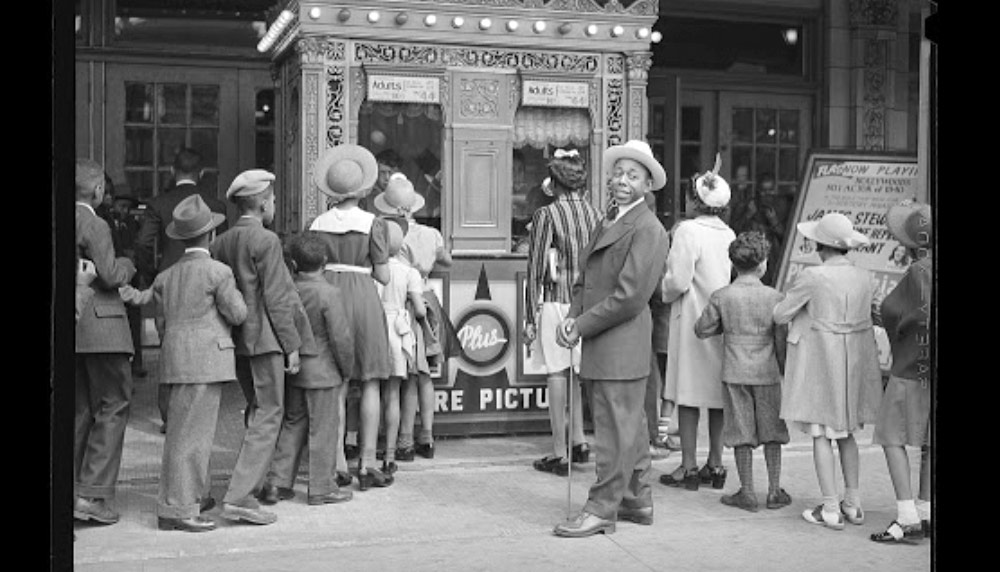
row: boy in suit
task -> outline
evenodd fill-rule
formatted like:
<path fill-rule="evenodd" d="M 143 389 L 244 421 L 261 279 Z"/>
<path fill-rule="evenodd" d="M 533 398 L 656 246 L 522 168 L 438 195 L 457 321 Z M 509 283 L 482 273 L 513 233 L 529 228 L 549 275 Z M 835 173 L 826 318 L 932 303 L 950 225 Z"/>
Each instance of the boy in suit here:
<path fill-rule="evenodd" d="M 720 497 L 723 504 L 752 512 L 759 510 L 753 483 L 752 460 L 753 449 L 763 442 L 769 482 L 766 508 L 775 509 L 791 504 L 791 497 L 780 487 L 781 445 L 789 443 L 789 436 L 785 422 L 779 416 L 781 401 L 781 381 L 784 358 L 786 327 L 774 324 L 772 310 L 784 297 L 779 291 L 761 282 L 766 271 L 770 246 L 766 236 L 758 231 L 747 231 L 738 235 L 728 248 L 729 256 L 738 275 L 732 284 L 714 291 L 694 327 L 695 333 L 700 339 L 723 334 L 724 351 L 722 372 L 723 392 L 723 445 L 733 448 L 741 487 L 736 493 Z"/>
<path fill-rule="evenodd" d="M 111 232 L 107 222 L 96 214 L 95 208 L 103 202 L 106 185 L 103 168 L 92 160 L 78 159 L 76 163 L 75 185 L 76 205 L 75 227 L 77 259 L 92 261 L 96 275 L 89 287 L 93 292 L 77 291 L 82 296 L 79 316 L 75 324 L 75 411 L 74 476 L 75 484 L 74 519 L 110 524 L 119 521 L 119 514 L 105 504 L 114 495 L 132 394 L 132 380 L 129 360 L 134 350 L 125 307 L 117 289 L 128 284 L 136 270 L 132 261 L 124 257 L 115 257 Z"/>
<path fill-rule="evenodd" d="M 231 267 L 248 309 L 247 320 L 234 331 L 237 379 L 246 398 L 248 411 L 247 429 L 223 504 L 222 518 L 256 524 L 271 524 L 277 520 L 276 515 L 261 509 L 255 494 L 260 493 L 277 441 L 284 412 L 284 373 L 297 374 L 300 364 L 299 351 L 302 341 L 295 321 L 301 303 L 283 257 L 281 241 L 277 235 L 263 226 L 273 221 L 275 196 L 273 186 L 274 174 L 254 168 L 237 175 L 227 191 L 227 199 L 235 203 L 240 214 L 237 222 L 210 245 L 212 256 Z"/>
<path fill-rule="evenodd" d="M 134 303 L 143 304 L 153 299 L 164 318 L 164 334 L 159 365 L 159 381 L 167 390 L 170 422 L 165 436 L 157 512 L 159 529 L 203 532 L 216 529 L 216 522 L 199 514 L 215 504 L 201 499 L 210 486 L 209 463 L 224 382 L 235 380 L 234 345 L 230 327 L 241 325 L 247 316 L 247 307 L 230 268 L 211 258 L 208 248 L 215 236 L 215 229 L 226 219 L 223 215 L 212 212 L 199 195 L 192 195 L 179 202 L 166 229 L 167 235 L 183 244 L 185 250 L 176 263 L 156 277 L 151 288 L 131 297 Z"/>
<path fill-rule="evenodd" d="M 325 244 L 311 232 L 307 231 L 291 237 L 289 248 L 291 263 L 295 270 L 295 283 L 307 317 L 309 332 L 303 332 L 303 344 L 300 350 L 301 368 L 297 374 L 290 375 L 287 381 L 285 411 L 279 438 L 262 496 L 266 504 L 290 498 L 303 447 L 308 442 L 309 478 L 307 502 L 310 506 L 351 501 L 352 491 L 340 489 L 334 478 L 335 447 L 331 446 L 338 438 L 340 419 L 338 389 L 345 381 L 341 373 L 353 360 L 353 342 L 349 339 L 350 329 L 345 322 L 342 294 L 338 288 L 328 283 L 322 275 L 326 261 Z"/>
<path fill-rule="evenodd" d="M 653 523 L 652 488 L 644 481 L 651 467 L 644 407 L 645 389 L 652 361 L 651 350 L 652 326 L 649 301 L 666 269 L 667 233 L 652 211 L 644 206 L 644 194 L 664 187 L 667 175 L 645 142 L 632 140 L 605 150 L 603 171 L 610 175 L 611 208 L 580 255 L 580 274 L 573 286 L 569 314 L 557 330 L 557 343 L 569 349 L 583 338 L 580 377 L 590 385 L 597 481 L 590 488 L 588 500 L 576 520 L 555 526 L 555 535 L 576 538 L 615 531 L 616 518 L 648 525 Z"/>

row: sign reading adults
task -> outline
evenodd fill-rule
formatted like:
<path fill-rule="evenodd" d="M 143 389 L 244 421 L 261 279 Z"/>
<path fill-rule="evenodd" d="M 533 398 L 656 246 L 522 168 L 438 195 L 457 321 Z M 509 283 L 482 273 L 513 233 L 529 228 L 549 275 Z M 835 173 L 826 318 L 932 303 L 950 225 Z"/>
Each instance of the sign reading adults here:
<path fill-rule="evenodd" d="M 786 227 L 794 234 L 791 242 L 784 247 L 776 286 L 783 292 L 805 266 L 820 264 L 819 256 L 815 252 L 815 244 L 794 230 L 797 222 L 817 220 L 829 212 L 840 212 L 850 219 L 855 229 L 869 237 L 869 244 L 850 251 L 847 256 L 857 265 L 871 271 L 874 283 L 876 300 L 880 300 L 894 288 L 905 272 L 910 262 L 906 250 L 889 233 L 884 222 L 888 208 L 902 200 L 916 198 L 919 170 L 916 157 L 902 155 L 856 152 L 815 151 L 809 156 L 792 219 Z M 891 365 L 891 354 L 884 330 L 876 326 L 880 365 L 885 372 Z"/>

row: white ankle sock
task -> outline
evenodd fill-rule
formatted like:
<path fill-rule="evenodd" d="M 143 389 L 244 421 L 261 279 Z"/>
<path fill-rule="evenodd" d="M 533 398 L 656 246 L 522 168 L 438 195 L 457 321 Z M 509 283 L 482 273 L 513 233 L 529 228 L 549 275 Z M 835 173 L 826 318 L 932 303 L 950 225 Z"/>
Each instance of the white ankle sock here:
<path fill-rule="evenodd" d="M 823 511 L 827 513 L 839 513 L 839 501 L 837 495 L 826 497 L 828 496 L 823 496 Z"/>
<path fill-rule="evenodd" d="M 921 519 L 920 519 L 916 505 L 913 499 L 897 501 L 897 521 L 901 524 L 906 525 L 919 523 Z"/>
<path fill-rule="evenodd" d="M 861 506 L 859 489 L 845 488 L 844 501 L 845 508 L 853 508 L 860 509 Z"/>
<path fill-rule="evenodd" d="M 916 510 L 920 520 L 931 520 L 931 501 L 927 501 L 919 499 L 916 499 L 915 504 Z"/>

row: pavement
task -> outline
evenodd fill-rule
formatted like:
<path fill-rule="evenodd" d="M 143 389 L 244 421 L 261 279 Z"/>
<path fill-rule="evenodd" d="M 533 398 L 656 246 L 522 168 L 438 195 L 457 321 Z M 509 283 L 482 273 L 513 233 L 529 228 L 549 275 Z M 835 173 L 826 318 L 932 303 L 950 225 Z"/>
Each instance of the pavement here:
<path fill-rule="evenodd" d="M 867 539 L 895 519 L 896 505 L 882 450 L 871 444 L 871 427 L 859 435 L 862 500 L 867 522 L 837 531 L 804 522 L 801 512 L 820 503 L 809 437 L 793 431 L 792 442 L 783 449 L 782 486 L 791 494 L 794 503 L 777 511 L 763 508 L 768 485 L 762 449 L 754 454 L 754 480 L 762 508 L 755 514 L 722 505 L 719 498 L 740 486 L 730 449 L 723 453 L 729 476 L 724 490 L 704 486 L 696 492 L 662 486 L 657 479 L 679 466 L 680 452 L 653 460 L 654 524 L 647 526 L 619 521 L 616 533 L 576 539 L 556 537 L 551 529 L 580 510 L 594 477 L 594 462 L 574 465 L 570 479 L 534 470 L 530 462 L 549 453 L 552 438 L 542 434 L 437 439 L 435 458 L 401 462 L 393 486 L 361 492 L 353 482 L 354 500 L 336 505 L 307 506 L 305 472 L 298 474 L 295 498 L 267 508 L 278 514 L 278 522 L 264 527 L 221 520 L 218 507 L 205 514 L 220 523 L 217 530 L 201 534 L 157 530 L 155 511 L 163 438 L 155 405 L 155 373 L 158 348 L 145 348 L 144 354 L 149 377 L 137 379 L 116 497 L 112 504 L 122 515 L 119 523 L 106 526 L 75 522 L 74 570 L 109 572 L 208 571 L 219 572 L 352 570 L 357 571 L 605 571 L 626 572 L 707 570 L 716 571 L 928 571 L 936 562 L 936 548 L 929 539 L 914 545 L 880 545 Z M 211 464 L 212 496 L 221 501 L 242 439 L 242 396 L 235 382 L 225 386 Z M 707 454 L 707 416 L 702 415 L 698 459 L 703 465 Z M 920 455 L 913 449 L 910 456 L 915 482 Z"/>

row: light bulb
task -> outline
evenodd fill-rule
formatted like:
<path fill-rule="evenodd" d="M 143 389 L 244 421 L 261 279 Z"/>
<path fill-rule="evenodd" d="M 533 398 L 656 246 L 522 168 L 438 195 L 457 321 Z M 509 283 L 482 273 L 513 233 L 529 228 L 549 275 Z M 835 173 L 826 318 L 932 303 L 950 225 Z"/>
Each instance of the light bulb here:
<path fill-rule="evenodd" d="M 519 22 L 515 20 L 511 20 L 506 23 L 506 27 L 508 31 L 513 32 L 517 30 L 519 26 Z"/>
<path fill-rule="evenodd" d="M 481 30 L 485 30 L 489 29 L 492 25 L 492 23 L 491 19 L 487 18 L 482 18 L 479 23 L 479 27 Z"/>
<path fill-rule="evenodd" d="M 464 18 L 460 16 L 457 16 L 453 18 L 452 22 L 452 26 L 455 28 L 459 28 L 463 26 L 464 24 Z"/>
<path fill-rule="evenodd" d="M 624 28 L 620 25 L 615 25 L 611 30 L 611 35 L 615 37 L 617 37 L 621 36 L 624 32 Z"/>
<path fill-rule="evenodd" d="M 545 31 L 546 27 L 546 23 L 543 21 L 536 21 L 533 25 L 533 29 L 535 33 L 541 33 Z"/>
<path fill-rule="evenodd" d="M 437 21 L 437 19 L 436 15 L 432 14 L 428 14 L 424 19 L 424 24 L 429 27 L 435 25 Z"/>
<path fill-rule="evenodd" d="M 593 36 L 597 34 L 598 32 L 598 26 L 595 24 L 591 24 L 587 26 L 585 31 L 588 36 Z"/>
<path fill-rule="evenodd" d="M 374 24 L 375 23 L 379 21 L 380 17 L 380 13 L 377 11 L 372 11 L 368 13 L 367 18 L 369 22 Z"/>
<path fill-rule="evenodd" d="M 309 10 L 309 15 L 313 20 L 317 19 L 321 16 L 322 10 L 318 7 L 314 7 Z"/>

